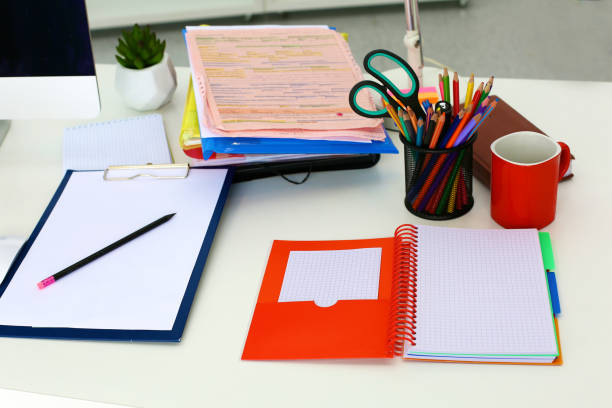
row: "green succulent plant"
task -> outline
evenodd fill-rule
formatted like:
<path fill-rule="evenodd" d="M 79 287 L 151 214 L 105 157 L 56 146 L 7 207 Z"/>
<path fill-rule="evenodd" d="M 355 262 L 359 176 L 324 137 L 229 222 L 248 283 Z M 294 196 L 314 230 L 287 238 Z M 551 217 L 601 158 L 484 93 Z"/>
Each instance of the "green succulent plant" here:
<path fill-rule="evenodd" d="M 126 68 L 135 69 L 143 69 L 156 64 L 162 60 L 166 44 L 166 41 L 161 41 L 157 38 L 156 34 L 151 31 L 149 26 L 142 28 L 136 23 L 133 28 L 122 32 L 122 38 L 117 39 L 119 43 L 116 48 L 118 55 L 114 55 L 119 63 Z"/>

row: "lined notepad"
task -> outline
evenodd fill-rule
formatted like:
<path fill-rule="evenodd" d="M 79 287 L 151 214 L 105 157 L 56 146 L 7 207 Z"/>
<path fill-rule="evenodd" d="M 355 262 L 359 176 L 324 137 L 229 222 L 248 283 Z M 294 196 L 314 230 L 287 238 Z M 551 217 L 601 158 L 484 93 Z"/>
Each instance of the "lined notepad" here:
<path fill-rule="evenodd" d="M 172 163 L 172 159 L 167 141 L 161 114 L 151 114 L 106 122 L 92 123 L 65 129 L 64 135 L 63 156 L 64 170 L 103 170 L 112 165 L 140 165 L 149 163 L 156 164 L 163 164 Z"/>

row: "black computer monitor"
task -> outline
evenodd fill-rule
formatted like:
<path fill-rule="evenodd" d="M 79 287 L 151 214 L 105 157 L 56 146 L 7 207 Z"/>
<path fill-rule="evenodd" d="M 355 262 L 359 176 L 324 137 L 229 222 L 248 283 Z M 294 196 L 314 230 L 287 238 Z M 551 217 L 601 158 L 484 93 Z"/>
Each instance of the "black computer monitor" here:
<path fill-rule="evenodd" d="M 0 119 L 69 118 L 94 117 L 100 112 L 100 104 L 86 8 L 84 0 L 0 0 Z"/>
<path fill-rule="evenodd" d="M 83 118 L 96 116 L 100 110 L 100 103 L 86 9 L 84 0 L 0 0 L 0 145 L 9 129 L 10 122 L 4 119 Z M 0 282 L 11 258 L 15 254 L 22 242 L 20 238 L 0 236 Z"/>

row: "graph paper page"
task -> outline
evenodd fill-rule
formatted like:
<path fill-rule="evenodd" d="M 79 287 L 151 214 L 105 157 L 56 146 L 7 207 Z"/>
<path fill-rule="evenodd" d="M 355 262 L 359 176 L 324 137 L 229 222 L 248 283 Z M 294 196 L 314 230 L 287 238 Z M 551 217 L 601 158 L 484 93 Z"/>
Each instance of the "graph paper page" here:
<path fill-rule="evenodd" d="M 158 164 L 172 163 L 172 159 L 168 145 L 161 114 L 151 114 L 106 122 L 92 123 L 64 129 L 63 158 L 64 170 L 103 170 L 111 165 L 141 165 L 149 163 Z"/>
<path fill-rule="evenodd" d="M 526 355 L 557 355 L 557 347 L 545 273 L 538 238 L 537 230 L 474 230 L 418 226 L 418 261 L 416 346 L 405 345 L 404 358 L 413 355 Z"/>
<path fill-rule="evenodd" d="M 307 301 L 314 301 L 318 306 L 325 307 L 331 306 L 339 300 L 377 299 L 380 275 L 381 258 L 382 248 L 362 248 L 362 249 L 315 251 L 291 251 L 289 257 L 278 302 Z"/>

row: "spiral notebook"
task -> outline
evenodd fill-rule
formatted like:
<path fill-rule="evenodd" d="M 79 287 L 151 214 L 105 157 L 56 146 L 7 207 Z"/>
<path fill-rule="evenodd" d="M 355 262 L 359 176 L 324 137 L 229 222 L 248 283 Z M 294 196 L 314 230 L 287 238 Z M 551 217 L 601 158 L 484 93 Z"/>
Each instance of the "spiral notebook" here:
<path fill-rule="evenodd" d="M 552 254 L 542 254 L 549 247 L 547 234 L 534 230 L 477 230 L 410 225 L 401 225 L 392 238 L 333 241 L 274 241 L 242 357 L 246 360 L 341 358 L 388 358 L 396 356 L 414 360 L 538 364 L 562 364 L 555 317 L 544 259 L 552 259 Z"/>

